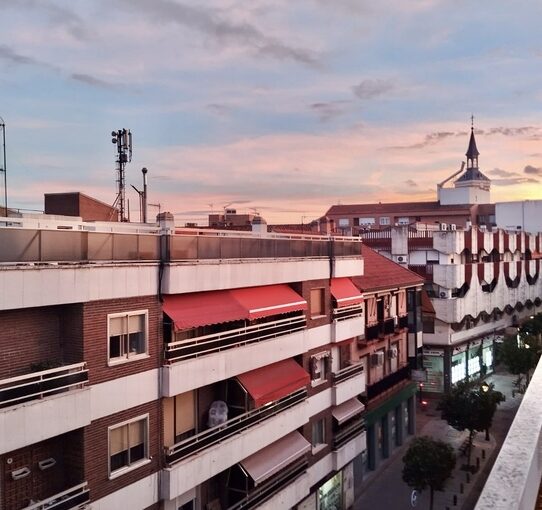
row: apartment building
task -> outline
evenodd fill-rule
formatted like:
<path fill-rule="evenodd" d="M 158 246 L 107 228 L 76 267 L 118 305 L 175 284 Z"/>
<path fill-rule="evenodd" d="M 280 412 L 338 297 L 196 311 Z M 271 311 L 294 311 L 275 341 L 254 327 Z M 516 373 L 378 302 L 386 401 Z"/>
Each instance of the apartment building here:
<path fill-rule="evenodd" d="M 170 216 L 163 214 L 158 226 L 85 221 L 72 217 L 36 215 L 0 219 L 0 425 L 1 509 L 109 509 L 328 508 L 348 508 L 354 499 L 355 459 L 359 465 L 366 449 L 366 373 L 370 370 L 365 352 L 366 317 L 363 293 L 350 279 L 365 274 L 360 238 L 176 229 Z M 405 365 L 403 340 L 383 377 Z M 405 328 L 397 318 L 395 329 Z"/>

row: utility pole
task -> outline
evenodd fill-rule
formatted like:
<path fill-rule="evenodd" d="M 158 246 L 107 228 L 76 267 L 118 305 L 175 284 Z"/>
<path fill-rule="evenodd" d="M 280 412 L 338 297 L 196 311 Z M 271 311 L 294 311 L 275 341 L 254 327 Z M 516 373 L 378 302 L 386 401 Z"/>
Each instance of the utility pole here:
<path fill-rule="evenodd" d="M 5 210 L 4 214 L 7 218 L 8 212 L 8 201 L 7 182 L 7 178 L 6 155 L 6 147 L 5 134 L 6 128 L 5 123 L 2 117 L 0 117 L 0 127 L 2 130 L 2 135 L 3 157 L 3 165 L 1 169 L 3 173 L 4 189 L 4 206 Z"/>
<path fill-rule="evenodd" d="M 143 223 L 147 223 L 147 172 L 149 171 L 145 167 L 141 169 L 143 176 L 143 191 L 138 190 L 133 184 L 132 187 L 139 195 L 140 215 L 140 221 Z"/>

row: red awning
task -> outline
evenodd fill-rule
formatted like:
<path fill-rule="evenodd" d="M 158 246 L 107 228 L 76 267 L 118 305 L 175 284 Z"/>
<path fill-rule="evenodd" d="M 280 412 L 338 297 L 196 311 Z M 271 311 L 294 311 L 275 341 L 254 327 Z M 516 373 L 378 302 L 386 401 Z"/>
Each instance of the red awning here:
<path fill-rule="evenodd" d="M 212 324 L 248 319 L 253 319 L 307 309 L 307 302 L 286 284 L 276 285 L 185 294 L 164 296 L 163 311 L 174 321 L 176 330 L 187 329 Z"/>
<path fill-rule="evenodd" d="M 275 401 L 286 396 L 295 391 L 305 387 L 310 383 L 310 375 L 298 364 L 292 359 L 287 359 L 237 376 L 238 380 L 254 400 L 256 407 Z"/>
<path fill-rule="evenodd" d="M 331 293 L 337 303 L 338 307 L 343 307 L 361 303 L 363 302 L 363 297 L 358 288 L 353 284 L 349 278 L 331 278 Z"/>

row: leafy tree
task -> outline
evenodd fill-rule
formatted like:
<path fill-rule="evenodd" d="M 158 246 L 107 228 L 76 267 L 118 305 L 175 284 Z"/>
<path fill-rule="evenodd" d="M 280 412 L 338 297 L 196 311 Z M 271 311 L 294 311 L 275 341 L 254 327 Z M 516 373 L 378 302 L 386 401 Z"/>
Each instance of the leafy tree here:
<path fill-rule="evenodd" d="M 501 358 L 504 363 L 512 374 L 519 375 L 524 374 L 528 385 L 530 370 L 536 366 L 539 356 L 536 346 L 536 337 L 528 334 L 522 334 L 518 343 L 517 337 L 513 336 L 505 337 L 504 341 L 501 348 Z"/>
<path fill-rule="evenodd" d="M 402 478 L 405 483 L 414 489 L 420 492 L 429 487 L 430 493 L 430 510 L 433 510 L 434 495 L 434 491 L 443 491 L 447 480 L 451 475 L 456 463 L 455 455 L 451 446 L 441 441 L 435 440 L 427 436 L 414 438 L 402 460 L 404 464 L 402 474 Z"/>
<path fill-rule="evenodd" d="M 485 430 L 485 439 L 489 441 L 489 431 L 492 425 L 493 418 L 499 404 L 505 401 L 505 397 L 501 392 L 494 390 L 494 384 L 492 383 L 488 385 L 483 383 L 481 387 L 477 390 L 479 402 L 478 415 L 478 426 Z"/>

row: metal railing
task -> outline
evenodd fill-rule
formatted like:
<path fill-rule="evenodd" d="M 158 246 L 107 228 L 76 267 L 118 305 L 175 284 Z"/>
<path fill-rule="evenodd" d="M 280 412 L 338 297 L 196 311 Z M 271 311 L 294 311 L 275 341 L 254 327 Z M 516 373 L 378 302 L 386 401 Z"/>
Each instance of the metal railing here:
<path fill-rule="evenodd" d="M 335 433 L 332 446 L 333 450 L 337 450 L 353 439 L 365 430 L 366 425 L 364 417 L 358 417 L 346 426 L 342 427 Z"/>
<path fill-rule="evenodd" d="M 404 316 L 402 316 L 398 317 L 398 323 L 397 321 L 398 327 L 400 329 L 408 328 L 408 316 L 406 315 Z"/>
<path fill-rule="evenodd" d="M 361 304 L 357 304 L 353 306 L 333 308 L 333 319 L 337 321 L 341 321 L 354 318 L 363 317 L 363 309 Z"/>
<path fill-rule="evenodd" d="M 340 370 L 332 374 L 334 384 L 339 383 L 356 376 L 364 372 L 364 368 L 363 363 L 355 363 Z"/>
<path fill-rule="evenodd" d="M 369 384 L 366 390 L 367 398 L 370 400 L 376 397 L 385 391 L 391 388 L 402 381 L 409 379 L 410 375 L 410 370 L 408 365 L 405 365 L 394 372 L 388 375 L 379 381 L 373 384 Z"/>
<path fill-rule="evenodd" d="M 201 451 L 272 417 L 287 409 L 292 407 L 307 399 L 307 389 L 301 389 L 275 402 L 244 413 L 212 428 L 208 429 L 177 443 L 170 447 L 166 448 L 166 461 L 170 466 L 191 455 Z"/>
<path fill-rule="evenodd" d="M 51 497 L 23 508 L 23 510 L 68 510 L 85 508 L 90 501 L 90 494 L 87 481 L 55 495 Z"/>
<path fill-rule="evenodd" d="M 308 462 L 304 457 L 295 461 L 287 467 L 274 475 L 267 481 L 251 490 L 247 496 L 228 508 L 228 510 L 235 510 L 256 508 L 289 485 L 293 483 L 298 477 L 305 473 L 308 466 Z"/>
<path fill-rule="evenodd" d="M 74 364 L 27 374 L 21 376 L 0 380 L 0 408 L 15 405 L 32 400 L 41 398 L 77 387 L 81 387 L 88 382 L 88 371 L 86 368 L 86 362 Z"/>
<path fill-rule="evenodd" d="M 169 362 L 173 362 L 205 355 L 233 348 L 247 345 L 303 330 L 306 328 L 306 318 L 304 314 L 301 315 L 231 330 L 198 337 L 193 339 L 176 341 L 165 344 L 165 359 Z"/>

